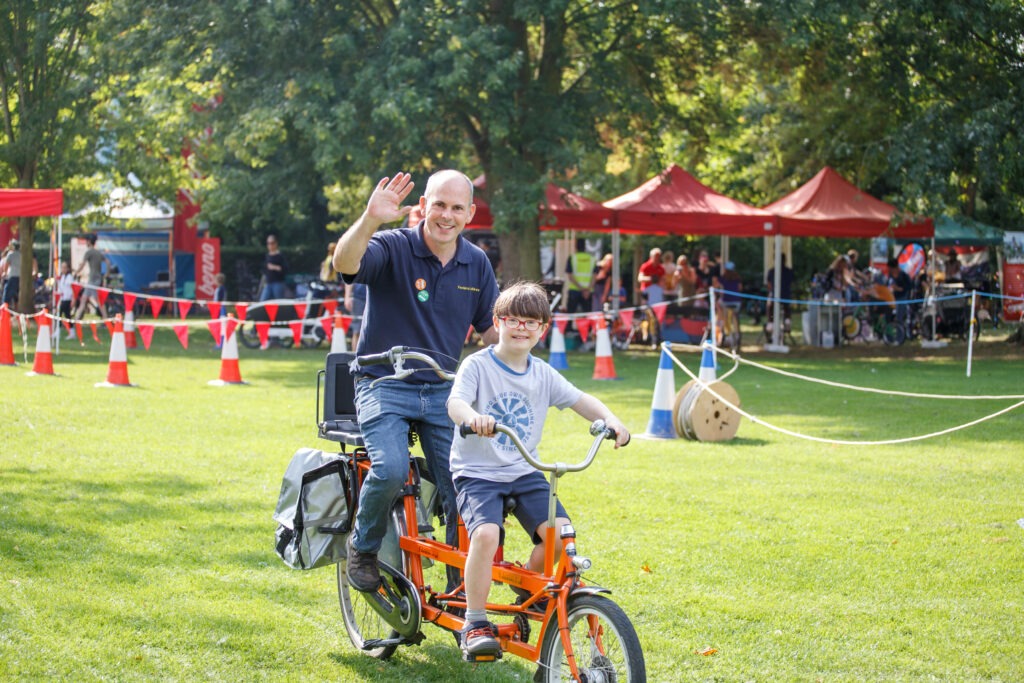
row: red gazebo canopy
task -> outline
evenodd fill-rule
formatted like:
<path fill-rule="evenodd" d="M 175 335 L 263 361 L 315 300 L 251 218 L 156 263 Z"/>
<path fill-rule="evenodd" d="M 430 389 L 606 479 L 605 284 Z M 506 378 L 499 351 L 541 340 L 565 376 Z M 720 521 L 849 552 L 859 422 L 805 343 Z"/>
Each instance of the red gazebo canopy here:
<path fill-rule="evenodd" d="M 935 234 L 931 218 L 911 217 L 896 225 L 891 224 L 897 208 L 862 191 L 829 167 L 825 167 L 809 181 L 793 192 L 768 205 L 763 209 L 778 216 L 781 234 L 800 237 L 807 236 L 861 238 L 890 237 L 903 238 L 927 238 Z"/>
<path fill-rule="evenodd" d="M 619 231 L 631 233 L 705 235 L 725 235 L 737 237 L 750 237 L 770 235 L 777 231 L 776 220 L 772 213 L 743 203 L 716 192 L 701 183 L 678 165 L 674 164 L 633 190 L 603 203 L 605 207 L 616 211 Z"/>

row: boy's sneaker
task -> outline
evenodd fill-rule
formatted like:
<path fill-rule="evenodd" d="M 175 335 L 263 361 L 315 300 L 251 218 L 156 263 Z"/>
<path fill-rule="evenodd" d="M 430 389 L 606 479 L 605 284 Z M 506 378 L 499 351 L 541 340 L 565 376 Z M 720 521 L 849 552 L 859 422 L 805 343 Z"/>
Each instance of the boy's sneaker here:
<path fill-rule="evenodd" d="M 346 571 L 349 584 L 359 592 L 376 592 L 380 585 L 380 577 L 377 565 L 377 554 L 358 551 L 352 544 L 352 536 L 350 535 L 346 543 L 347 564 Z"/>
<path fill-rule="evenodd" d="M 493 625 L 485 621 L 468 623 L 462 632 L 461 649 L 466 657 L 475 657 L 483 655 L 498 655 L 501 651 Z"/>

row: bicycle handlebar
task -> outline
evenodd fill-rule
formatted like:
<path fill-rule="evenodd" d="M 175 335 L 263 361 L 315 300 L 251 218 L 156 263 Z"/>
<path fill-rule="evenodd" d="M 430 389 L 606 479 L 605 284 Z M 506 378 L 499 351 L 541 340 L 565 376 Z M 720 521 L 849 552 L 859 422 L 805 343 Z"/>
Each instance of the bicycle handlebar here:
<path fill-rule="evenodd" d="M 371 383 L 371 387 L 385 380 L 398 379 L 403 379 L 418 371 L 427 370 L 433 371 L 440 378 L 447 381 L 453 380 L 455 375 L 441 367 L 437 361 L 427 354 L 412 350 L 408 347 L 402 346 L 396 346 L 384 352 L 359 356 L 355 359 L 359 367 L 375 365 L 390 364 L 395 369 L 393 374 L 377 378 Z M 404 364 L 407 360 L 420 361 L 429 367 L 426 368 L 406 368 Z"/>
<path fill-rule="evenodd" d="M 584 460 L 575 464 L 557 463 L 545 463 L 533 457 L 514 430 L 502 424 L 495 424 L 495 431 L 507 435 L 528 463 L 536 469 L 541 471 L 550 472 L 559 477 L 568 472 L 579 472 L 591 465 L 603 440 L 614 440 L 617 436 L 616 431 L 608 427 L 604 420 L 599 419 L 592 423 L 589 431 L 595 438 Z M 464 437 L 475 433 L 470 425 L 464 424 L 459 426 L 459 434 Z"/>

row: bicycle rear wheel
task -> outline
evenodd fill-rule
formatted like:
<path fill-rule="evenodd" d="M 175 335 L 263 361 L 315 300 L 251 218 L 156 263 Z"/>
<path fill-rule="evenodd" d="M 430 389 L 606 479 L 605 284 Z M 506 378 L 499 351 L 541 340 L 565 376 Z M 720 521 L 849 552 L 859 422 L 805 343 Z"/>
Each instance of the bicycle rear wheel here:
<path fill-rule="evenodd" d="M 389 645 L 373 645 L 374 641 L 396 640 L 399 635 L 369 603 L 363 595 L 350 586 L 347 577 L 347 561 L 342 561 L 337 564 L 337 577 L 339 601 L 345 627 L 350 640 L 355 647 L 366 655 L 382 660 L 389 659 L 397 648 L 397 644 Z"/>
<path fill-rule="evenodd" d="M 646 680 L 645 662 L 637 635 L 628 617 L 619 606 L 606 597 L 595 595 L 586 595 L 569 599 L 568 618 L 573 654 L 584 680 L 597 681 L 616 681 L 620 683 L 638 683 Z M 571 674 L 559 630 L 554 623 L 546 629 L 539 662 L 539 680 L 551 683 L 571 680 Z"/>
<path fill-rule="evenodd" d="M 906 338 L 906 331 L 903 325 L 899 322 L 891 321 L 883 324 L 882 331 L 882 337 L 884 342 L 889 345 L 902 345 Z"/>

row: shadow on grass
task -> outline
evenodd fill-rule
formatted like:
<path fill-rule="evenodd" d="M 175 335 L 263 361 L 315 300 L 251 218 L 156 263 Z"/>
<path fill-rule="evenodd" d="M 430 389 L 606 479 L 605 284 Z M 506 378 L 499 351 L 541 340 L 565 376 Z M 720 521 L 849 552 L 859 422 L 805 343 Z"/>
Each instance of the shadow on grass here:
<path fill-rule="evenodd" d="M 442 642 L 428 642 L 416 647 L 401 646 L 389 660 L 377 660 L 351 649 L 329 654 L 328 659 L 350 671 L 358 672 L 363 680 L 442 681 L 446 683 L 490 681 L 531 681 L 537 668 L 536 664 L 506 653 L 500 662 L 475 664 L 464 662 L 460 650 L 453 637 L 435 628 L 432 632 L 441 636 Z M 424 629 L 432 629 L 429 625 Z"/>

